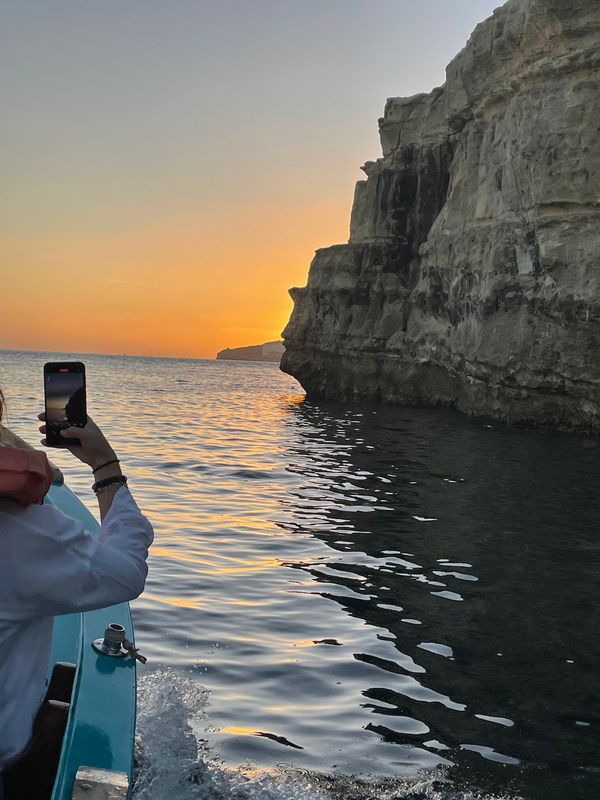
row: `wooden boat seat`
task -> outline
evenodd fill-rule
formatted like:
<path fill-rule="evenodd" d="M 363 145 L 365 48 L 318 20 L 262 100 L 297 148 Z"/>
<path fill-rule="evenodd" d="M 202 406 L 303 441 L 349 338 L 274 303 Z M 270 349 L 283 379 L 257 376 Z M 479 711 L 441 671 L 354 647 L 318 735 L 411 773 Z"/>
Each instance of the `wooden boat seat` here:
<path fill-rule="evenodd" d="M 50 699 L 69 703 L 71 702 L 74 682 L 77 667 L 73 664 L 64 662 L 57 662 L 54 666 L 48 687 L 46 699 Z"/>
<path fill-rule="evenodd" d="M 35 719 L 31 741 L 24 754 L 6 768 L 3 773 L 5 800 L 50 800 L 57 772 L 65 729 L 67 725 L 76 669 L 76 665 L 59 662 L 54 666 L 45 698 Z"/>

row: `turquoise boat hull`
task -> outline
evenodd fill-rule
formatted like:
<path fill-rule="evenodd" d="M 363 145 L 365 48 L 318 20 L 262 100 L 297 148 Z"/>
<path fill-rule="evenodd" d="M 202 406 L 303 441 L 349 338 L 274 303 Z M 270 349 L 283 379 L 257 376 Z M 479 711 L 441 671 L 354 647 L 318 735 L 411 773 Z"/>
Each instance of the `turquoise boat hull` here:
<path fill-rule="evenodd" d="M 56 617 L 50 665 L 50 671 L 56 662 L 69 662 L 77 665 L 71 707 L 63 744 L 52 800 L 71 800 L 75 776 L 79 768 L 84 766 L 112 770 L 127 774 L 131 787 L 133 765 L 136 715 L 136 662 L 132 657 L 114 658 L 102 654 L 93 649 L 92 642 L 103 636 L 105 628 L 111 623 L 119 623 L 125 627 L 128 639 L 134 640 L 129 604 L 125 603 L 95 611 Z M 80 520 L 93 535 L 98 532 L 99 524 L 76 496 L 65 486 L 53 485 L 45 501 L 62 510 L 66 515 Z"/>

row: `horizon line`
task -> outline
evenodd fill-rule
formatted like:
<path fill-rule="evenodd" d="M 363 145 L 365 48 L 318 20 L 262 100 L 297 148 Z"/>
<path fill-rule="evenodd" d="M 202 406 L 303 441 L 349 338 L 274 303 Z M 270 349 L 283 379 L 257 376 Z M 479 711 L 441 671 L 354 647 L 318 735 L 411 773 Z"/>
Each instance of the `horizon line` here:
<path fill-rule="evenodd" d="M 217 359 L 216 354 L 212 357 L 163 355 L 98 352 L 44 350 L 25 348 L 10 348 L 0 347 L 0 353 L 31 353 L 55 355 L 90 356 L 104 356 L 120 358 L 124 357 L 129 358 L 137 358 L 202 361 L 204 360 L 213 361 L 228 361 L 228 359 Z M 241 349 L 252 345 L 231 348 L 227 347 L 222 350 L 233 349 Z M 277 363 L 275 362 L 252 362 L 255 363 Z M 223 352 L 221 350 L 216 352 Z"/>

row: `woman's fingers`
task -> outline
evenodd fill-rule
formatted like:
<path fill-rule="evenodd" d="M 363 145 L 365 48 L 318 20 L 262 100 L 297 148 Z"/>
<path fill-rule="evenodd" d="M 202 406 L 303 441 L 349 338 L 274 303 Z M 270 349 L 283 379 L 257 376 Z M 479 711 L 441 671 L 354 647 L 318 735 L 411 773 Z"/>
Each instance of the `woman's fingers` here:
<path fill-rule="evenodd" d="M 59 430 L 59 435 L 69 438 L 81 438 L 82 428 L 77 427 L 73 426 L 70 426 Z"/>
<path fill-rule="evenodd" d="M 69 442 L 64 442 L 63 445 L 73 452 L 80 449 L 84 444 L 84 437 L 82 437 L 82 429 L 75 426 L 73 426 L 59 431 L 59 435 L 60 439 L 69 439 L 73 441 Z"/>
<path fill-rule="evenodd" d="M 94 422 L 92 418 L 88 416 L 86 425 L 82 427 L 70 425 L 57 431 L 59 439 L 50 446 L 65 448 L 81 461 L 91 466 L 95 464 L 102 464 L 116 457 L 112 448 L 99 428 Z M 40 434 L 48 434 L 48 427 L 45 423 L 39 427 Z M 39 421 L 46 422 L 46 416 L 43 412 L 38 415 Z M 48 448 L 48 440 L 44 437 L 42 444 Z"/>

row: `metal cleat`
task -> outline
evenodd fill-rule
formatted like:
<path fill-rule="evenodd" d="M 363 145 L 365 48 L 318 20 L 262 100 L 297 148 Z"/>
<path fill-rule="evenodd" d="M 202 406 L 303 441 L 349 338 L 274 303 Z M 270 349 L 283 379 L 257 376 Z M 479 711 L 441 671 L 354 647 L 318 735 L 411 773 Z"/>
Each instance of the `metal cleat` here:
<path fill-rule="evenodd" d="M 91 643 L 94 649 L 103 654 L 112 657 L 125 657 L 130 656 L 144 665 L 147 661 L 147 658 L 140 654 L 139 651 L 132 642 L 127 639 L 125 635 L 125 628 L 121 625 L 117 623 L 111 623 L 105 630 L 103 638 L 98 638 Z"/>

